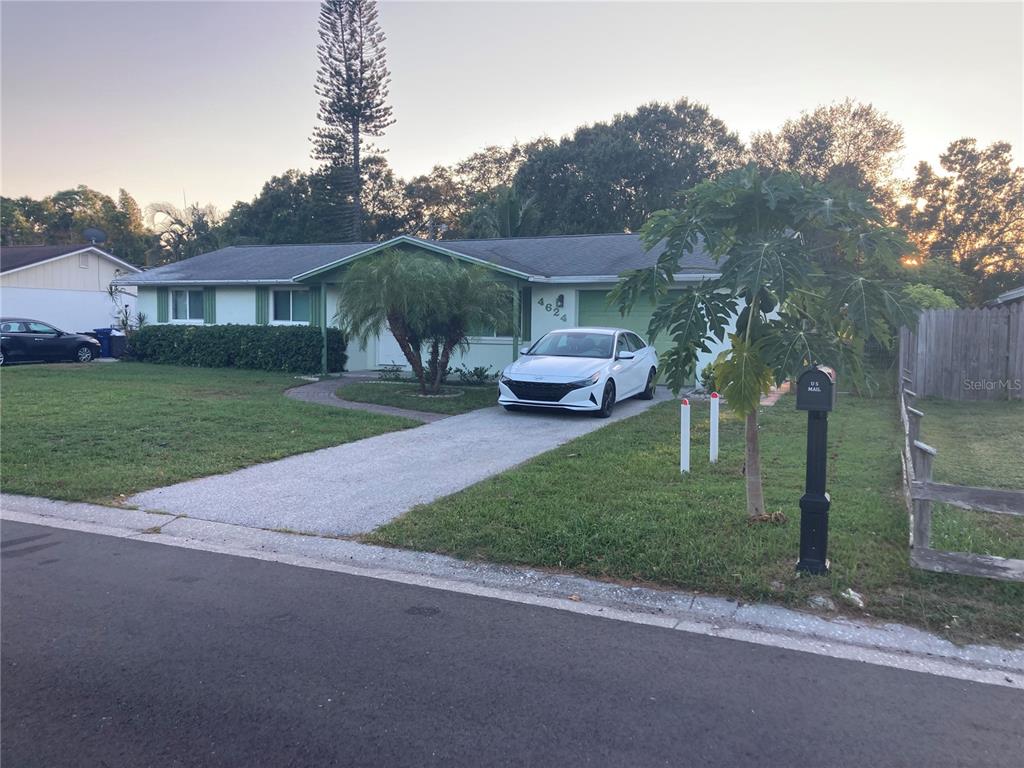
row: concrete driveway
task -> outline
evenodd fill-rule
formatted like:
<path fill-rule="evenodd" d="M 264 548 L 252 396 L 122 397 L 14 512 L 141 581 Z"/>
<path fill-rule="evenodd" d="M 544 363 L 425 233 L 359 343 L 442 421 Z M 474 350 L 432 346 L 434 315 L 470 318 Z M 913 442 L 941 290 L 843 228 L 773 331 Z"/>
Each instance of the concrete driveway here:
<path fill-rule="evenodd" d="M 126 501 L 143 509 L 253 527 L 341 535 L 365 533 L 421 504 L 446 496 L 554 448 L 574 438 L 644 411 L 655 403 L 671 397 L 661 389 L 655 401 L 628 400 L 618 404 L 611 419 L 601 420 L 587 414 L 548 412 L 506 412 L 496 406 L 445 419 L 410 430 L 399 431 L 246 468 L 228 474 L 198 479 L 137 494 Z"/>
<path fill-rule="evenodd" d="M 588 414 L 542 413 L 508 413 L 498 407 L 483 409 L 411 429 L 381 435 L 232 472 L 145 491 L 126 500 L 139 508 L 262 528 L 284 528 L 320 534 L 363 534 L 419 505 L 446 496 L 552 449 L 575 437 L 646 411 L 653 403 L 671 397 L 663 389 L 653 401 L 631 399 L 617 404 L 611 419 L 596 419 Z"/>

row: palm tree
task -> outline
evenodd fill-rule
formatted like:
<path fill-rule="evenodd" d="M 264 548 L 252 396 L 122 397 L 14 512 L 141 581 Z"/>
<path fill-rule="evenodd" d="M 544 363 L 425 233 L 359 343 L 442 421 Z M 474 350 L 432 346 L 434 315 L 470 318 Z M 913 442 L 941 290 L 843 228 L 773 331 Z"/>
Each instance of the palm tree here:
<path fill-rule="evenodd" d="M 506 238 L 524 237 L 536 234 L 539 211 L 536 205 L 536 199 L 533 195 L 524 196 L 513 187 L 499 187 L 493 191 L 492 198 L 480 204 L 468 214 L 467 234 L 471 237 Z"/>
<path fill-rule="evenodd" d="M 624 314 L 641 298 L 654 298 L 657 303 L 649 328 L 651 337 L 667 332 L 675 343 L 665 357 L 663 372 L 671 388 L 677 393 L 693 373 L 699 351 L 708 351 L 711 340 L 723 341 L 729 317 L 737 317 L 730 348 L 715 362 L 713 374 L 729 406 L 746 418 L 746 483 L 748 516 L 762 519 L 764 507 L 758 436 L 758 408 L 761 396 L 810 364 L 829 363 L 862 387 L 866 380 L 862 361 L 865 342 L 871 338 L 888 348 L 894 327 L 914 322 L 915 313 L 893 281 L 900 256 L 910 250 L 903 232 L 885 226 L 879 213 L 859 191 L 807 181 L 792 173 L 771 174 L 753 164 L 683 192 L 680 209 L 655 212 L 641 230 L 647 248 L 665 244 L 654 268 L 627 273 L 612 294 Z M 718 264 L 720 276 L 695 287 L 669 293 L 681 256 L 701 246 Z"/>
<path fill-rule="evenodd" d="M 341 284 L 338 314 L 347 333 L 364 345 L 387 328 L 394 336 L 419 383 L 422 394 L 439 393 L 453 351 L 467 348 L 470 329 L 491 326 L 499 328 L 509 323 L 512 293 L 510 287 L 482 267 L 468 266 L 449 258 L 393 249 L 358 260 L 349 268 Z M 429 349 L 429 361 L 425 366 L 422 355 L 425 346 Z"/>

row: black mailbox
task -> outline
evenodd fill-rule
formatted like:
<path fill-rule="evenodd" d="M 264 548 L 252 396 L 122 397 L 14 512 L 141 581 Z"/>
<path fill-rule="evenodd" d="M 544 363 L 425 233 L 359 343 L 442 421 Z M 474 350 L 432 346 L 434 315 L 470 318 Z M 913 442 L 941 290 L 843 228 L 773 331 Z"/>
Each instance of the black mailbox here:
<path fill-rule="evenodd" d="M 803 371 L 799 376 L 797 382 L 796 405 L 797 410 L 830 412 L 834 409 L 836 398 L 836 377 L 834 369 L 824 366 L 814 366 Z"/>

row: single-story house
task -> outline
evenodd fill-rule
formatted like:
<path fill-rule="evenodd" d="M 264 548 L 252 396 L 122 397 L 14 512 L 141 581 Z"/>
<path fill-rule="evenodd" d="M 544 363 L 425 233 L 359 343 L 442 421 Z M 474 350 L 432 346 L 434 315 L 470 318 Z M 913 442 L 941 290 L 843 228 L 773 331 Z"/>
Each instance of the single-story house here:
<path fill-rule="evenodd" d="M 107 290 L 116 278 L 137 274 L 140 269 L 93 245 L 65 245 L 12 246 L 0 248 L 0 312 L 3 316 L 26 317 L 46 322 L 66 331 L 76 332 L 111 326 L 116 321 L 118 309 Z M 122 305 L 134 306 L 136 289 L 127 285 L 117 297 Z"/>
<path fill-rule="evenodd" d="M 537 339 L 550 330 L 582 326 L 622 326 L 646 335 L 652 307 L 638 308 L 625 317 L 607 303 L 607 295 L 623 271 L 652 266 L 658 253 L 645 250 L 637 234 L 590 235 L 432 241 L 402 235 L 386 242 L 300 245 L 232 246 L 120 279 L 119 284 L 138 286 L 138 308 L 151 322 L 191 324 L 282 324 L 337 325 L 338 286 L 345 278 L 346 268 L 356 259 L 368 258 L 387 249 L 416 251 L 484 266 L 513 285 L 513 327 L 481 329 L 470 338 L 469 350 L 451 361 L 453 366 L 486 366 L 495 372 L 516 358 L 520 345 Z M 372 369 L 387 365 L 407 366 L 405 359 L 391 333 L 385 332 L 361 349 L 349 343 L 349 370 Z M 675 278 L 682 283 L 695 283 L 717 274 L 713 260 L 699 251 L 682 259 Z M 659 337 L 656 346 L 663 351 L 669 340 Z M 718 353 L 705 353 L 698 367 Z"/>

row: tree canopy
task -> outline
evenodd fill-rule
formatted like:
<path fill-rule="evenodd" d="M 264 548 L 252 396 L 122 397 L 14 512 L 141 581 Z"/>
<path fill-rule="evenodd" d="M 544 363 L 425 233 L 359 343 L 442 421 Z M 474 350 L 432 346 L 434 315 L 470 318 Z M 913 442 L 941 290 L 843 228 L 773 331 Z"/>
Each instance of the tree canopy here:
<path fill-rule="evenodd" d="M 907 191 L 908 202 L 899 210 L 897 219 L 907 230 L 917 249 L 915 263 L 925 275 L 936 272 L 938 265 L 951 264 L 964 275 L 972 303 L 980 304 L 1006 290 L 1024 283 L 1024 167 L 1014 166 L 1009 143 L 999 142 L 980 148 L 975 139 L 961 139 L 951 143 L 940 159 L 941 173 L 937 173 L 930 164 L 921 161 Z"/>
<path fill-rule="evenodd" d="M 903 147 L 904 136 L 902 127 L 872 105 L 848 99 L 841 102 L 820 106 L 796 119 L 787 120 L 778 132 L 765 131 L 753 134 L 751 141 L 751 155 L 753 160 L 763 167 L 777 171 L 791 171 L 814 180 L 839 182 L 865 192 L 877 203 L 884 202 L 892 177 L 894 166 Z"/>
<path fill-rule="evenodd" d="M 634 112 L 617 115 L 611 122 L 579 127 L 572 135 L 532 153 L 518 170 L 514 184 L 520 194 L 533 198 L 539 213 L 538 229 L 541 234 L 573 234 L 638 230 L 653 212 L 671 205 L 678 192 L 742 164 L 743 147 L 737 135 L 729 131 L 724 122 L 712 115 L 706 106 L 682 98 L 672 105 L 653 103 L 641 106 Z"/>
<path fill-rule="evenodd" d="M 98 228 L 108 236 L 101 247 L 122 259 L 137 264 L 143 264 L 155 245 L 155 237 L 145 227 L 138 203 L 122 188 L 117 200 L 81 184 L 73 189 L 59 191 L 40 200 L 34 200 L 28 197 L 0 199 L 0 241 L 3 245 L 66 244 L 77 244 L 85 241 L 83 233 L 86 228 Z"/>

